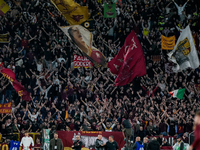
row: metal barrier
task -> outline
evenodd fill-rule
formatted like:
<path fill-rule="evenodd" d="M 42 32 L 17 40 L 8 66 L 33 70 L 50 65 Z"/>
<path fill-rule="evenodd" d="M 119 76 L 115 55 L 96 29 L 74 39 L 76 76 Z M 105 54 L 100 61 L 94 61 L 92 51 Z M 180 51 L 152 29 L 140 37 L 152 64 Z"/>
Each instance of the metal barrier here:
<path fill-rule="evenodd" d="M 194 131 L 190 133 L 189 136 L 189 144 L 191 145 L 193 142 L 195 138 L 194 135 Z"/>

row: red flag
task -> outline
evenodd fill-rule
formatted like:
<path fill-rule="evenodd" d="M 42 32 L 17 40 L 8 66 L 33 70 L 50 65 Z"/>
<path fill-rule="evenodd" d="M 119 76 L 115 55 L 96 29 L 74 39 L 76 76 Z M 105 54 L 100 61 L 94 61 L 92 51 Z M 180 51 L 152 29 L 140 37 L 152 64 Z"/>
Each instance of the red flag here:
<path fill-rule="evenodd" d="M 15 73 L 10 69 L 6 68 L 2 68 L 1 72 L 3 76 L 10 80 L 12 82 L 16 80 L 15 75 Z"/>
<path fill-rule="evenodd" d="M 15 75 L 15 74 L 11 69 L 3 68 L 4 69 L 0 70 L 3 76 L 4 76 L 12 83 L 13 87 L 20 97 L 22 97 L 22 99 L 26 101 L 30 101 L 31 100 L 30 93 L 25 90 L 27 89 L 23 88 L 25 87 L 21 85 L 21 83 L 16 80 Z"/>
<path fill-rule="evenodd" d="M 145 60 L 142 48 L 138 39 L 134 31 L 132 31 L 127 37 L 125 41 L 124 45 L 120 50 L 116 56 L 108 63 L 108 66 L 113 74 L 117 74 L 117 78 L 115 80 L 116 86 L 122 86 L 127 84 L 131 82 L 135 77 L 144 76 L 146 73 L 146 67 Z"/>
<path fill-rule="evenodd" d="M 22 99 L 26 101 L 30 101 L 31 100 L 30 93 L 25 90 L 27 89 L 23 88 L 25 87 L 21 85 L 21 83 L 16 80 L 12 83 L 13 85 L 13 87 L 20 97 L 22 97 Z"/>

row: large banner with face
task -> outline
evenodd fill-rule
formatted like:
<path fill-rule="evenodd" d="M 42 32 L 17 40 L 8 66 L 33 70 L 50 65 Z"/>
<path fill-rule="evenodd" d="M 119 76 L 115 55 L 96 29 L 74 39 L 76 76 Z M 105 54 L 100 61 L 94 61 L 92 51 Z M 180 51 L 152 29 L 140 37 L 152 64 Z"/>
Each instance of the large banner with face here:
<path fill-rule="evenodd" d="M 123 140 L 124 138 L 122 132 L 111 132 L 93 131 L 79 131 L 81 132 L 75 131 L 57 131 L 58 133 L 58 137 L 62 140 L 64 148 L 64 150 L 72 150 L 71 146 L 76 139 L 76 135 L 80 135 L 81 139 L 80 140 L 82 141 L 83 145 L 82 150 L 89 150 L 95 149 L 95 142 L 98 136 L 98 135 L 102 135 L 102 139 L 104 143 L 106 143 L 111 135 L 113 136 L 115 141 L 117 142 L 119 146 L 119 150 L 120 150 L 124 147 L 125 141 Z"/>
<path fill-rule="evenodd" d="M 74 25 L 72 26 L 60 27 L 60 28 L 69 38 L 79 49 L 83 54 L 85 56 L 92 62 L 95 67 L 102 67 L 100 66 L 106 67 L 106 59 L 104 55 L 96 48 L 92 45 L 93 41 L 93 37 L 92 33 L 85 28 L 79 25 Z"/>

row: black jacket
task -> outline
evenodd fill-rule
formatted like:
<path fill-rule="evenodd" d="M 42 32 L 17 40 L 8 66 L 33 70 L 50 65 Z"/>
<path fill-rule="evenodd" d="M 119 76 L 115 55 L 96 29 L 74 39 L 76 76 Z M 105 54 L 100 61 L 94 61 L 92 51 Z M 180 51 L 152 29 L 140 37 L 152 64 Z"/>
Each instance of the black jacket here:
<path fill-rule="evenodd" d="M 148 146 L 147 150 L 160 150 L 160 145 L 158 141 L 156 140 L 151 141 L 148 145 Z"/>
<path fill-rule="evenodd" d="M 116 141 L 112 142 L 112 143 L 108 141 L 106 144 L 106 146 L 107 150 L 117 150 L 119 147 Z"/>
<path fill-rule="evenodd" d="M 95 143 L 95 146 L 96 150 L 103 150 L 104 148 L 105 147 L 100 145 L 103 145 L 103 141 L 98 139 L 97 139 Z"/>
<path fill-rule="evenodd" d="M 144 143 L 144 150 L 147 150 L 148 146 L 148 144 L 146 143 Z"/>
<path fill-rule="evenodd" d="M 81 150 L 82 146 L 83 145 L 81 141 L 77 141 L 73 143 L 73 148 L 71 149 L 80 150 Z"/>
<path fill-rule="evenodd" d="M 144 131 L 140 131 L 140 130 L 135 134 L 138 136 L 142 139 L 146 136 L 146 132 Z"/>
<path fill-rule="evenodd" d="M 159 136 L 157 139 L 157 141 L 158 141 L 161 146 L 162 144 L 162 140 Z"/>

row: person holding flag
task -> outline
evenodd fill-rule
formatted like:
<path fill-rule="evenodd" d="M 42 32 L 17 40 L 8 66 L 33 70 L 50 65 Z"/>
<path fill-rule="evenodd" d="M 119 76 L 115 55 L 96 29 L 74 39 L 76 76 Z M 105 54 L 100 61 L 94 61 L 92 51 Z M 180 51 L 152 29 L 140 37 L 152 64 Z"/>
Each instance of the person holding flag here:
<path fill-rule="evenodd" d="M 25 137 L 23 137 L 21 141 L 20 146 L 22 146 L 22 150 L 30 150 L 31 147 L 34 147 L 34 143 L 32 137 L 30 137 L 28 131 L 25 131 Z"/>

